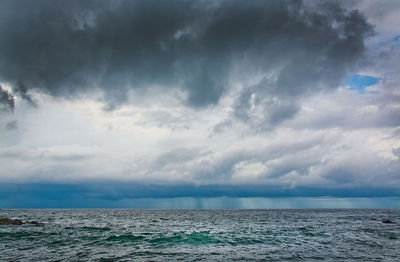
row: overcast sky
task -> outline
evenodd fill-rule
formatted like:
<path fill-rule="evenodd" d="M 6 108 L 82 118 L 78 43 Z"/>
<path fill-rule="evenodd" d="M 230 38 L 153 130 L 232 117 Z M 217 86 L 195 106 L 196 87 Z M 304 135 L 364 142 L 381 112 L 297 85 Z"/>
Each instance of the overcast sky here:
<path fill-rule="evenodd" d="M 4 199 L 18 191 L 5 191 L 9 185 L 34 188 L 29 197 L 42 193 L 50 199 L 57 196 L 41 185 L 55 185 L 65 197 L 83 193 L 105 199 L 119 199 L 141 197 L 174 197 L 345 196 L 379 197 L 400 195 L 400 4 L 398 0 L 323 1 L 186 1 L 182 0 L 162 1 L 6 1 L 0 1 L 0 135 L 0 199 Z"/>

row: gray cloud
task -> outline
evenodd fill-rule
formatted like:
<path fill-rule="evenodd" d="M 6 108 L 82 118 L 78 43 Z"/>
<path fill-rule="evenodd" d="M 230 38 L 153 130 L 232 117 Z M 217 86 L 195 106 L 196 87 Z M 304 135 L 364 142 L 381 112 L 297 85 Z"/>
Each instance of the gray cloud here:
<path fill-rule="evenodd" d="M 393 148 L 392 151 L 393 155 L 394 155 L 399 158 L 400 158 L 400 148 Z"/>
<path fill-rule="evenodd" d="M 297 138 L 279 139 L 264 144 L 260 142 L 256 143 L 250 141 L 218 152 L 204 148 L 175 148 L 170 151 L 163 153 L 140 164 L 137 170 L 132 172 L 136 174 L 146 169 L 146 178 L 168 177 L 175 180 L 178 176 L 183 181 L 201 185 L 224 184 L 244 184 L 273 185 L 293 187 L 318 185 L 327 188 L 343 187 L 384 186 L 398 186 L 400 182 L 398 175 L 400 160 L 378 154 L 373 145 L 368 146 L 366 151 L 362 140 L 353 144 L 348 144 L 347 140 L 355 140 L 345 135 L 338 135 L 333 131 L 316 133 L 312 132 L 307 135 L 301 135 Z M 386 155 L 392 154 L 398 159 L 400 148 L 387 148 Z"/>
<path fill-rule="evenodd" d="M 307 129 L 315 129 L 340 128 L 343 130 L 352 130 L 370 128 L 397 128 L 400 124 L 400 113 L 398 109 L 395 105 L 389 103 L 385 105 L 380 104 L 381 97 L 373 97 L 366 101 L 368 103 L 357 103 L 357 100 L 347 100 L 343 97 L 331 98 L 331 100 L 335 100 L 335 107 L 331 106 L 317 108 L 312 112 L 303 112 L 299 113 L 299 117 L 290 122 L 285 123 L 285 125 L 298 129 L 306 128 Z M 341 101 L 347 105 L 338 106 L 336 105 Z M 368 106 L 373 109 L 367 110 Z"/>
<path fill-rule="evenodd" d="M 2 150 L 0 153 L 1 158 L 7 158 L 16 159 L 24 161 L 40 160 L 57 161 L 79 161 L 84 160 L 92 156 L 86 152 L 76 152 L 60 151 L 60 152 L 48 150 Z"/>
<path fill-rule="evenodd" d="M 16 120 L 11 121 L 7 122 L 6 126 L 5 126 L 7 130 L 13 130 L 18 128 L 18 124 Z"/>
<path fill-rule="evenodd" d="M 28 102 L 31 106 L 36 107 L 37 107 L 37 104 L 29 93 L 29 91 L 25 84 L 22 82 L 20 81 L 19 80 L 15 86 L 13 91 L 21 96 L 21 98 Z"/>
<path fill-rule="evenodd" d="M 13 96 L 6 90 L 2 89 L 1 85 L 0 87 L 0 111 L 9 111 L 13 112 L 15 108 L 15 101 Z"/>
<path fill-rule="evenodd" d="M 173 174 L 186 175 L 186 179 L 202 184 L 216 184 L 232 182 L 232 177 L 238 165 L 242 163 L 249 164 L 255 163 L 264 165 L 269 168 L 260 174 L 259 180 L 272 178 L 282 184 L 281 177 L 292 171 L 301 172 L 308 172 L 308 168 L 317 162 L 320 162 L 321 154 L 321 150 L 314 152 L 317 145 L 331 142 L 332 138 L 316 135 L 315 137 L 307 138 L 297 141 L 280 142 L 272 143 L 267 146 L 259 145 L 244 145 L 219 152 L 215 152 L 201 148 L 175 148 L 168 152 L 162 154 L 151 160 L 146 164 L 150 174 Z M 254 181 L 248 180 L 247 182 L 253 183 Z"/>
<path fill-rule="evenodd" d="M 297 98 L 322 89 L 335 87 L 363 54 L 365 38 L 372 34 L 372 28 L 358 11 L 349 12 L 334 3 L 320 3 L 305 4 L 301 1 L 193 1 L 175 0 L 166 1 L 2 1 L 0 11 L 1 28 L 0 33 L 0 80 L 11 83 L 14 87 L 14 92 L 31 103 L 35 104 L 28 92 L 34 88 L 55 96 L 72 97 L 99 89 L 103 91 L 105 101 L 110 109 L 126 102 L 128 90 L 157 86 L 172 88 L 180 88 L 187 93 L 187 104 L 193 107 L 203 107 L 217 103 L 233 82 L 251 78 L 254 73 L 265 75 L 258 84 L 247 86 L 237 103 L 236 114 L 242 119 L 251 118 L 249 94 L 255 93 L 257 98 L 254 105 L 269 116 L 260 120 L 273 124 L 292 116 L 297 112 Z M 240 74 L 232 75 L 235 68 L 239 68 Z"/>
<path fill-rule="evenodd" d="M 400 112 L 398 108 L 400 101 L 399 89 L 400 73 L 400 39 L 395 37 L 387 41 L 382 41 L 379 46 L 373 45 L 369 48 L 370 63 L 365 66 L 365 71 L 381 80 L 372 87 L 373 92 L 361 94 L 354 90 L 345 90 L 348 86 L 334 93 L 309 97 L 313 103 L 305 103 L 301 105 L 313 110 L 302 110 L 295 119 L 284 124 L 296 128 L 311 128 L 315 129 L 340 128 L 343 130 L 351 130 L 369 128 L 395 128 L 400 126 Z M 398 132 L 392 134 L 397 136 Z"/>

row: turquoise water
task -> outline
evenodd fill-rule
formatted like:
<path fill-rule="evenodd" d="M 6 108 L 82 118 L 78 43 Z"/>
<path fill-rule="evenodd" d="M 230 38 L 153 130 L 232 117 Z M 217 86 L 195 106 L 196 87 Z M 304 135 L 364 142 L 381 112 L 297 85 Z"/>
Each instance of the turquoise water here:
<path fill-rule="evenodd" d="M 26 224 L 21 226 L 7 225 L 0 226 L 0 261 L 7 261 L 183 261 L 317 261 L 321 260 L 332 261 L 400 261 L 400 210 L 366 209 L 309 209 L 297 210 L 288 210 L 59 210 L 0 210 L 0 217 L 18 218 L 24 221 L 38 220 L 42 225 L 32 225 Z M 388 218 L 396 223 L 386 224 L 381 221 Z"/>

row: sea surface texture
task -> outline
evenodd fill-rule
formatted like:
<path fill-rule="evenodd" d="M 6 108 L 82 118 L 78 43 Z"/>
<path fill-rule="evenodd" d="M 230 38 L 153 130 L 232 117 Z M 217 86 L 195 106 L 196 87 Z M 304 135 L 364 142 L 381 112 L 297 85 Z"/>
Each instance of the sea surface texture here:
<path fill-rule="evenodd" d="M 369 261 L 400 261 L 400 210 L 357 209 L 259 210 L 126 210 L 84 210 L 0 210 L 0 217 L 18 218 L 24 221 L 37 221 L 43 224 L 5 225 L 0 226 L 0 261 L 181 261 Z M 395 223 L 382 223 L 383 219 L 389 219 Z"/>

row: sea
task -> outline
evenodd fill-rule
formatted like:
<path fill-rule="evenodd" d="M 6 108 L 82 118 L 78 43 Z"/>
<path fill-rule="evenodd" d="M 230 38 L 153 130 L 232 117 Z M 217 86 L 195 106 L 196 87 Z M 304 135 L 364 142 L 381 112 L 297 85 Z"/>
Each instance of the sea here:
<path fill-rule="evenodd" d="M 34 209 L 28 210 L 16 209 L 14 210 L 0 210 L 0 217 L 17 218 L 23 221 L 36 221 L 41 224 L 5 225 L 0 226 L 0 261 L 6 261 L 400 261 L 400 209 L 279 209 L 257 210 L 132 210 L 110 209 Z M 382 223 L 387 218 L 394 223 Z"/>

